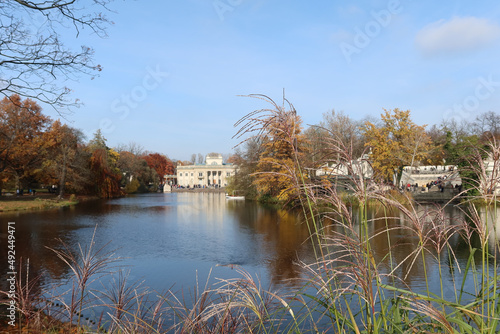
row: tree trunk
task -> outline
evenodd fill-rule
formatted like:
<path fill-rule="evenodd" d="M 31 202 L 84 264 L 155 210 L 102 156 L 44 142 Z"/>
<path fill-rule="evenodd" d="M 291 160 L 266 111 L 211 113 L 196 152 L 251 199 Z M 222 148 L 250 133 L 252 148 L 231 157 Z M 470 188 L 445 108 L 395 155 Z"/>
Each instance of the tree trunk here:
<path fill-rule="evenodd" d="M 66 150 L 63 149 L 63 156 L 61 169 L 61 173 L 59 181 L 59 193 L 58 198 L 63 200 L 65 188 L 65 181 L 67 173 L 67 154 Z"/>

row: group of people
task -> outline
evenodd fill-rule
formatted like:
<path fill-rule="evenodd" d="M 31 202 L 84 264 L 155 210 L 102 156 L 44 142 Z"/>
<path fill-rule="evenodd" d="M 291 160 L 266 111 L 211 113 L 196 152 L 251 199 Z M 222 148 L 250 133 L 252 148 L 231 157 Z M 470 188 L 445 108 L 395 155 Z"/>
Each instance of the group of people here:
<path fill-rule="evenodd" d="M 16 195 L 19 196 L 23 196 L 24 194 L 24 189 L 19 189 L 19 187 L 16 191 Z M 34 196 L 36 195 L 36 190 L 34 189 L 29 189 L 28 191 L 29 195 Z"/>
<path fill-rule="evenodd" d="M 437 187 L 440 192 L 444 192 L 444 191 L 446 187 L 446 180 L 449 176 L 445 176 L 441 177 L 438 177 L 437 180 L 432 181 L 428 182 L 425 186 L 419 187 L 418 183 L 412 184 L 408 183 L 405 187 L 406 191 L 419 191 L 417 190 L 426 191 L 424 190 L 430 191 L 433 186 L 437 186 Z M 460 192 L 462 189 L 462 185 L 456 184 L 454 187 L 450 184 L 451 185 L 447 188 L 454 188 Z"/>
<path fill-rule="evenodd" d="M 440 192 L 444 192 L 444 190 L 446 187 L 446 179 L 449 177 L 446 175 L 443 177 L 438 177 L 438 179 L 434 181 L 429 182 L 426 186 L 428 190 L 430 190 L 432 186 L 437 186 Z M 454 187 L 450 182 L 450 184 L 449 188 L 458 190 L 458 192 L 461 192 L 462 188 L 462 185 L 456 184 Z"/>

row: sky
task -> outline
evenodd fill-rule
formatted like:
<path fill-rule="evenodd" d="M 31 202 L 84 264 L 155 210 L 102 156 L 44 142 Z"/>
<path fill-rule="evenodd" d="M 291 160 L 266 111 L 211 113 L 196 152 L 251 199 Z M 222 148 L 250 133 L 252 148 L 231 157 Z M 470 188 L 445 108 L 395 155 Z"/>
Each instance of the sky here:
<path fill-rule="evenodd" d="M 82 130 L 90 140 L 96 130 L 100 128 L 110 147 L 133 142 L 150 151 L 164 153 L 172 159 L 189 160 L 192 154 L 231 153 L 239 141 L 233 138 L 237 131 L 234 125 L 241 117 L 257 109 L 270 107 L 264 101 L 242 96 L 250 94 L 265 94 L 281 104 L 283 92 L 302 118 L 304 126 L 320 123 L 325 112 L 342 111 L 357 121 L 367 116 L 379 118 L 384 109 L 409 109 L 415 124 L 439 124 L 444 120 L 472 120 L 485 111 L 500 112 L 500 3 L 496 1 L 423 1 L 400 0 L 379 1 L 217 0 L 149 1 L 115 0 L 106 14 L 114 23 L 107 28 L 107 38 L 101 38 L 84 31 L 77 37 L 70 30 L 65 36 L 65 43 L 70 46 L 88 45 L 95 49 L 95 61 L 104 69 L 94 80 L 84 77 L 66 84 L 73 90 L 72 97 L 79 99 L 85 104 L 65 116 L 65 122 Z M 44 112 L 56 120 L 59 115 L 48 107 Z"/>

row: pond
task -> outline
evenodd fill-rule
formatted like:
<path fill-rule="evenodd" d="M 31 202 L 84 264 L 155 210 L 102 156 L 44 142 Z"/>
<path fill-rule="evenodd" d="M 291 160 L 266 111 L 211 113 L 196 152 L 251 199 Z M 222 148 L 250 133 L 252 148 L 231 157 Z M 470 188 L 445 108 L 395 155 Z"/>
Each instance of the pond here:
<path fill-rule="evenodd" d="M 2 214 L 2 246 L 7 244 L 7 221 L 15 222 L 16 252 L 17 259 L 29 259 L 31 275 L 43 275 L 43 282 L 66 279 L 71 274 L 70 270 L 48 247 L 58 248 L 62 241 L 76 251 L 79 244 L 88 246 L 96 227 L 95 250 L 104 247 L 120 260 L 112 266 L 118 265 L 130 271 L 130 280 L 145 280 L 145 284 L 156 290 L 163 290 L 174 285 L 179 289 L 193 286 L 197 278 L 203 281 L 212 269 L 212 276 L 228 277 L 238 265 L 257 275 L 268 285 L 272 283 L 287 284 L 287 280 L 300 277 L 300 269 L 295 263 L 297 257 L 308 258 L 312 257 L 310 243 L 306 242 L 308 237 L 307 227 L 299 221 L 298 217 L 285 211 L 264 207 L 250 201 L 226 200 L 224 193 L 177 193 L 159 194 L 155 193 L 110 200 L 100 200 L 85 202 L 73 207 L 41 212 Z M 6 245 L 0 256 L 0 271 L 7 272 Z"/>
<path fill-rule="evenodd" d="M 268 207 L 250 201 L 226 200 L 224 193 L 187 193 L 146 194 L 109 200 L 99 200 L 84 202 L 74 207 L 41 212 L 2 214 L 0 272 L 9 273 L 7 254 L 7 222 L 15 222 L 15 239 L 16 261 L 26 263 L 29 258 L 30 277 L 42 277 L 35 289 L 46 289 L 54 283 L 60 283 L 62 287 L 67 287 L 67 281 L 72 275 L 70 268 L 61 261 L 49 247 L 59 249 L 62 243 L 77 253 L 79 245 L 87 248 L 95 231 L 94 249 L 102 248 L 120 260 L 111 264 L 109 270 L 116 271 L 121 268 L 128 272 L 128 282 L 140 282 L 154 291 L 192 291 L 197 284 L 203 286 L 207 280 L 212 284 L 219 278 L 225 279 L 239 277 L 236 268 L 242 268 L 260 281 L 264 288 L 291 290 L 303 286 L 301 280 L 307 277 L 306 272 L 298 262 L 309 264 L 314 262 L 315 255 L 307 225 L 303 223 L 299 212 L 289 212 Z M 375 220 L 369 224 L 370 233 L 374 235 L 371 245 L 376 261 L 401 263 L 411 255 L 418 245 L 418 239 L 407 229 L 396 229 L 389 234 L 375 234 L 378 230 L 387 226 L 402 226 L 409 224 L 395 215 L 394 219 L 376 219 L 381 213 L 374 211 L 368 215 Z M 418 290 L 425 288 L 424 267 L 420 257 L 410 265 L 410 261 L 399 267 L 396 273 L 403 283 Z M 443 253 L 442 260 L 463 265 L 467 262 L 469 248 L 456 233 L 450 240 L 455 258 L 451 258 L 448 253 Z M 431 257 L 425 268 L 430 279 L 431 290 L 438 290 L 439 273 L 436 261 Z M 450 207 L 445 210 L 446 224 L 452 224 L 463 216 L 460 210 Z M 331 234 L 341 231 L 327 225 L 324 233 Z M 398 245 L 390 260 L 387 256 L 387 250 Z M 4 279 L 0 284 L 0 289 L 7 290 L 7 284 Z M 454 293 L 451 287 L 449 293 Z"/>

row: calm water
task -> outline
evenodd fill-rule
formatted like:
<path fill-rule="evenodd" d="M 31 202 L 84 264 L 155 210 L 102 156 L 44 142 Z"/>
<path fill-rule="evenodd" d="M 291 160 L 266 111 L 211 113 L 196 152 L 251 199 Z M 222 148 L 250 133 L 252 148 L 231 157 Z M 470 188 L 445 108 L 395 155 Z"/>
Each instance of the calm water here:
<path fill-rule="evenodd" d="M 272 283 L 287 284 L 286 280 L 300 277 L 300 269 L 295 263 L 298 257 L 307 260 L 313 256 L 306 226 L 300 223 L 296 215 L 263 207 L 248 201 L 227 201 L 222 193 L 172 193 L 168 194 L 149 194 L 104 201 L 95 201 L 82 203 L 72 208 L 43 212 L 1 215 L 2 225 L 1 235 L 0 272 L 7 272 L 7 221 L 15 221 L 16 257 L 25 259 L 29 258 L 31 274 L 43 274 L 44 283 L 69 278 L 70 270 L 46 246 L 59 248 L 62 241 L 77 251 L 78 244 L 88 245 L 97 226 L 95 249 L 105 246 L 121 260 L 114 264 L 130 271 L 130 281 L 144 280 L 146 285 L 160 292 L 174 286 L 177 290 L 194 287 L 197 277 L 200 282 L 205 282 L 210 271 L 212 277 L 237 277 L 233 265 L 239 265 L 249 272 L 258 276 L 266 286 Z"/>
<path fill-rule="evenodd" d="M 45 246 L 58 248 L 62 241 L 76 251 L 80 245 L 88 246 L 97 225 L 95 248 L 105 247 L 121 259 L 113 266 L 123 268 L 130 272 L 129 281 L 144 280 L 144 285 L 159 292 L 171 288 L 175 291 L 193 289 L 197 279 L 203 286 L 211 271 L 211 283 L 217 278 L 239 277 L 234 265 L 240 266 L 252 274 L 259 277 L 265 288 L 271 285 L 282 288 L 292 288 L 301 284 L 295 280 L 304 277 L 304 271 L 295 263 L 299 260 L 310 264 L 315 258 L 306 224 L 301 223 L 298 214 L 264 207 L 250 201 L 227 201 L 223 193 L 173 193 L 169 194 L 147 194 L 105 201 L 95 201 L 83 203 L 75 207 L 43 212 L 1 215 L 0 272 L 5 273 L 9 271 L 7 267 L 7 221 L 15 221 L 16 259 L 29 259 L 31 276 L 42 275 L 41 286 L 46 286 L 54 282 L 65 282 L 71 275 L 70 269 Z M 374 237 L 372 245 L 377 260 L 382 260 L 386 256 L 389 245 L 399 245 L 393 259 L 397 263 L 406 258 L 417 246 L 419 240 L 406 230 L 399 230 L 388 236 L 384 234 Z M 422 264 L 419 257 L 413 266 L 404 265 L 399 268 L 397 274 L 409 285 L 417 289 L 424 286 Z M 463 265 L 468 259 L 468 248 L 456 235 L 451 241 L 458 262 Z M 392 226 L 408 224 L 397 220 L 377 220 L 369 225 L 372 233 L 388 224 Z M 438 287 L 439 278 L 436 261 L 431 260 L 427 266 L 432 286 Z M 445 212 L 452 225 L 459 211 L 451 208 Z M 0 289 L 5 289 L 7 283 L 2 279 Z M 338 231 L 333 228 L 327 228 L 327 233 Z M 369 217 L 376 218 L 378 213 L 372 212 Z M 443 259 L 449 258 L 446 252 Z"/>

